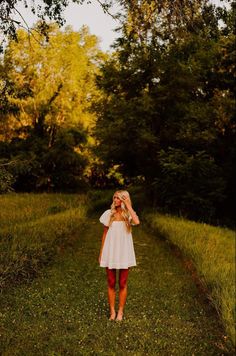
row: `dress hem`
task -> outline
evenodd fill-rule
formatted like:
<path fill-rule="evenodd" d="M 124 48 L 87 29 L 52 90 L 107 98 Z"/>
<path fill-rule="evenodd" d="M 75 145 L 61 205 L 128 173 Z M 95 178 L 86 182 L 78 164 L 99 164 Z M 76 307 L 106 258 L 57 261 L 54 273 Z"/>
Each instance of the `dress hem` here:
<path fill-rule="evenodd" d="M 120 266 L 122 265 L 114 265 L 100 264 L 100 267 L 108 267 L 110 269 L 126 269 L 130 267 L 134 267 L 138 265 L 137 264 L 131 263 L 131 264 Z"/>

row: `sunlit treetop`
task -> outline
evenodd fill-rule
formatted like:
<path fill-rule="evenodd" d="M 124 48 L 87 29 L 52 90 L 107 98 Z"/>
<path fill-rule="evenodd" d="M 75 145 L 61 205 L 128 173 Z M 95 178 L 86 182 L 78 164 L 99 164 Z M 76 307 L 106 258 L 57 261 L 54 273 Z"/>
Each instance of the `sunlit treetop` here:
<path fill-rule="evenodd" d="M 1 51 L 5 39 L 11 37 L 9 38 L 17 39 L 17 29 L 23 28 L 31 32 L 31 30 L 22 15 L 17 8 L 20 3 L 23 3 L 25 8 L 29 8 L 31 10 L 32 14 L 37 16 L 40 21 L 41 19 L 41 25 L 39 29 L 41 33 L 47 36 L 48 31 L 48 27 L 47 23 L 50 21 L 54 21 L 60 26 L 65 25 L 64 10 L 69 4 L 73 2 L 78 4 L 89 3 L 97 1 L 99 2 L 104 11 L 108 11 L 112 0 L 91 0 L 93 1 L 85 0 L 42 0 L 38 1 L 32 0 L 0 0 L 0 33 L 2 34 L 1 39 Z M 19 20 L 14 17 L 18 15 Z"/>
<path fill-rule="evenodd" d="M 172 23 L 174 19 L 186 17 L 186 8 L 189 15 L 196 10 L 196 5 L 205 4 L 209 3 L 209 0 L 200 0 L 196 1 L 192 0 L 42 0 L 38 1 L 32 0 L 0 0 L 0 33 L 2 34 L 1 39 L 2 41 L 8 37 L 16 39 L 17 37 L 17 29 L 21 27 L 30 31 L 30 29 L 27 23 L 18 9 L 18 5 L 23 3 L 25 7 L 31 10 L 32 14 L 36 15 L 41 22 L 40 30 L 42 34 L 47 34 L 47 22 L 52 21 L 57 22 L 59 26 L 65 25 L 64 10 L 71 3 L 83 4 L 84 3 L 99 3 L 105 12 L 110 13 L 109 10 L 113 4 L 118 4 L 122 12 L 110 16 L 122 19 L 122 15 L 125 16 L 129 13 L 131 13 L 136 17 L 138 22 L 142 21 L 144 28 L 150 25 L 152 21 L 154 13 L 160 13 L 164 12 L 168 13 L 167 19 Z M 232 3 L 234 2 L 231 0 L 224 0 L 221 4 Z M 18 19 L 16 20 L 16 14 Z"/>

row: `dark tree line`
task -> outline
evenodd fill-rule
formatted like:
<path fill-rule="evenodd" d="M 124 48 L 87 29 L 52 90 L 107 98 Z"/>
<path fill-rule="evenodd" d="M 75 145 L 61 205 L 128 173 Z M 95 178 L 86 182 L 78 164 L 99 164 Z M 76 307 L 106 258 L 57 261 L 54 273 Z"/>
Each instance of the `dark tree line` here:
<path fill-rule="evenodd" d="M 122 35 L 116 42 L 114 56 L 103 65 L 102 74 L 97 78 L 98 85 L 105 95 L 95 106 L 98 118 L 94 133 L 98 141 L 96 148 L 106 167 L 116 164 L 126 179 L 127 184 L 133 180 L 145 181 L 145 189 L 153 203 L 166 211 L 178 213 L 196 219 L 208 221 L 229 217 L 233 219 L 236 197 L 235 187 L 236 175 L 236 159 L 235 86 L 235 31 L 234 24 L 235 4 L 231 4 L 230 10 L 216 8 L 207 1 L 186 1 L 181 8 L 170 9 L 166 1 L 166 7 L 158 7 L 159 2 L 140 2 L 130 1 L 122 27 Z"/>

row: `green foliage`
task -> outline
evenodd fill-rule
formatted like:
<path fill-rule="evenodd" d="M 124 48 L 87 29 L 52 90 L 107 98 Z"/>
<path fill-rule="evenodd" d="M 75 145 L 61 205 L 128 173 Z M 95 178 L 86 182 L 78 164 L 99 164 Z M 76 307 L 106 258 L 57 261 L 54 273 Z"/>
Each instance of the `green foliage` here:
<path fill-rule="evenodd" d="M 204 152 L 198 152 L 191 156 L 182 150 L 170 148 L 166 151 L 160 150 L 159 157 L 160 173 L 158 178 L 154 179 L 152 186 L 157 205 L 163 206 L 168 210 L 178 212 L 182 215 L 186 215 L 196 219 L 203 216 L 209 221 L 211 217 L 215 215 L 217 209 L 223 201 L 225 188 L 222 176 L 222 172 L 219 172 L 219 168 L 211 157 Z"/>
<path fill-rule="evenodd" d="M 179 247 L 182 252 L 193 261 L 202 282 L 208 289 L 208 297 L 217 310 L 234 345 L 235 345 L 235 278 L 235 231 L 198 223 L 192 222 L 182 219 L 153 213 L 145 215 L 145 220 L 152 230 L 168 240 L 175 245 Z"/>
<path fill-rule="evenodd" d="M 38 32 L 43 36 L 45 36 L 45 40 L 48 40 L 48 27 L 49 29 L 48 21 L 54 21 L 60 26 L 65 25 L 65 19 L 63 15 L 65 8 L 69 5 L 70 1 L 66 0 L 42 0 L 39 5 L 33 1 L 28 0 L 24 0 L 23 4 L 26 9 L 30 9 L 33 15 L 36 15 L 40 20 L 38 28 Z M 6 37 L 10 37 L 12 39 L 18 40 L 18 35 L 17 31 L 18 27 L 24 27 L 28 28 L 29 34 L 34 34 L 33 30 L 31 31 L 24 18 L 17 8 L 17 4 L 22 1 L 16 0 L 2 0 L 0 6 L 0 30 Z M 108 11 L 108 10 L 111 5 L 111 1 L 98 1 L 104 11 Z M 2 38 L 0 44 L 0 52 L 2 52 L 5 38 Z M 72 2 L 82 5 L 85 0 L 72 0 Z M 19 15 L 16 19 L 16 14 Z"/>
<path fill-rule="evenodd" d="M 95 162 L 91 162 L 87 171 L 85 175 L 91 187 L 99 189 L 107 189 L 113 187 L 115 190 L 115 188 L 123 186 L 125 181 L 123 176 L 119 170 L 119 165 L 115 165 L 110 167 L 107 167 L 105 163 L 103 163 L 97 159 L 96 158 Z M 91 147 L 91 151 L 95 157 L 96 151 L 95 153 L 94 147 Z"/>
<path fill-rule="evenodd" d="M 94 189 L 88 192 L 89 207 L 89 211 L 92 213 L 102 212 L 103 211 L 110 208 L 111 204 L 112 204 L 112 200 L 114 192 L 114 190 L 108 189 L 104 190 Z"/>
<path fill-rule="evenodd" d="M 195 1 L 190 3 L 185 1 L 181 12 L 172 4 L 166 2 L 158 7 L 156 2 L 135 2 L 126 6 L 126 14 L 122 28 L 122 37 L 116 41 L 114 54 L 105 62 L 97 79 L 98 86 L 103 94 L 94 106 L 98 119 L 93 131 L 97 141 L 94 150 L 104 163 L 105 168 L 117 165 L 126 182 L 139 177 L 143 177 L 148 195 L 170 211 L 177 211 L 179 202 L 181 212 L 191 217 L 208 220 L 213 218 L 232 219 L 235 199 L 235 166 L 236 138 L 234 104 L 235 85 L 233 79 L 235 68 L 232 60 L 235 56 L 235 35 L 229 20 L 234 9 L 220 11 L 208 2 Z M 164 173 L 168 162 L 170 176 Z M 182 155 L 182 164 L 176 167 L 177 162 Z M 177 187 L 174 186 L 174 179 L 179 182 Z M 225 27 L 220 26 L 220 21 L 224 21 Z M 150 191 L 150 187 L 155 187 L 154 192 Z"/>
<path fill-rule="evenodd" d="M 2 166 L 2 168 L 0 165 L 0 194 L 9 192 L 13 190 L 12 185 L 13 187 L 14 179 L 13 175 L 9 172 Z"/>
<path fill-rule="evenodd" d="M 86 157 L 78 153 L 74 149 L 75 147 L 79 148 L 86 140 L 85 131 L 82 129 L 77 131 L 64 130 L 58 131 L 57 136 L 51 147 L 48 147 L 48 136 L 40 138 L 33 134 L 29 138 L 21 140 L 13 140 L 10 145 L 11 152 L 14 162 L 9 169 L 16 181 L 14 187 L 16 191 L 47 190 L 62 190 L 66 191 L 86 187 L 82 175 L 87 162 Z M 80 137 L 80 143 L 78 137 Z"/>
<path fill-rule="evenodd" d="M 1 119 L 0 130 L 0 155 L 10 162 L 15 162 L 11 167 L 11 172 L 16 179 L 14 187 L 17 191 L 48 190 L 65 190 L 86 189 L 87 186 L 83 175 L 89 161 L 88 142 L 89 128 L 94 119 L 94 115 L 90 111 L 90 100 L 97 92 L 94 82 L 94 77 L 97 70 L 98 63 L 102 55 L 97 45 L 98 41 L 96 36 L 91 35 L 85 26 L 78 32 L 74 32 L 68 26 L 62 33 L 54 23 L 48 27 L 49 42 L 43 41 L 43 37 L 37 32 L 37 25 L 35 26 L 36 34 L 29 37 L 25 31 L 18 31 L 18 42 L 10 41 L 6 49 L 1 66 L 0 79 L 3 105 L 4 109 L 0 115 Z"/>

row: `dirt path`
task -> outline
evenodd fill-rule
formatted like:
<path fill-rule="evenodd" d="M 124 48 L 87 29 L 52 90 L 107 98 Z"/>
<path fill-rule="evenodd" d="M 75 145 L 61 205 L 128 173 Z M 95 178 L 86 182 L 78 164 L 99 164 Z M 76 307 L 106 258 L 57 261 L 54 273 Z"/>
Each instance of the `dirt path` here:
<path fill-rule="evenodd" d="M 125 319 L 121 322 L 109 321 L 107 299 L 105 269 L 99 267 L 97 260 L 103 226 L 95 219 L 89 219 L 85 231 L 79 232 L 71 247 L 61 253 L 50 267 L 44 269 L 39 277 L 30 284 L 14 288 L 0 296 L 1 336 L 1 349 L 3 355 L 97 355 L 187 355 L 230 355 L 234 354 L 214 311 L 199 293 L 189 274 L 183 267 L 179 259 L 172 254 L 166 243 L 147 233 L 141 226 L 133 228 L 134 243 L 138 266 L 130 270 L 128 285 L 128 297 L 125 312 Z"/>

